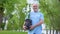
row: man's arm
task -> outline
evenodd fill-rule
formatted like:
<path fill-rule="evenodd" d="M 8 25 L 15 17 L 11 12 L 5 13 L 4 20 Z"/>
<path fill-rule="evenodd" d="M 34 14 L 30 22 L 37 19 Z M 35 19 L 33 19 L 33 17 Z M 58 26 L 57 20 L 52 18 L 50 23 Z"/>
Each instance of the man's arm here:
<path fill-rule="evenodd" d="M 36 27 L 42 25 L 44 22 L 44 15 L 42 14 L 40 14 L 40 19 L 39 23 L 38 23 L 35 25 L 33 26 Z"/>
<path fill-rule="evenodd" d="M 39 22 L 40 23 L 35 24 L 34 27 L 36 27 L 42 25 L 44 22 L 45 21 L 41 19 Z"/>
<path fill-rule="evenodd" d="M 42 13 L 40 19 L 39 23 L 38 23 L 33 26 L 32 25 L 30 29 L 32 29 L 30 30 L 34 29 L 34 28 L 39 26 L 43 24 L 44 22 L 44 17 Z"/>
<path fill-rule="evenodd" d="M 30 30 L 34 29 L 34 28 L 39 26 L 43 24 L 44 20 L 39 20 L 41 21 L 33 26 L 31 26 Z"/>

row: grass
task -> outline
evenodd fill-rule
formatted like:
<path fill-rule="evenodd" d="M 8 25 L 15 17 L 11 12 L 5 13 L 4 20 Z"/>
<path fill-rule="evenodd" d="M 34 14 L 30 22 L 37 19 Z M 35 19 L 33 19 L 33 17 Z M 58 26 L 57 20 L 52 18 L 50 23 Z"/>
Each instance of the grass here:
<path fill-rule="evenodd" d="M 0 31 L 0 34 L 27 34 L 27 32 L 23 32 L 11 31 Z"/>

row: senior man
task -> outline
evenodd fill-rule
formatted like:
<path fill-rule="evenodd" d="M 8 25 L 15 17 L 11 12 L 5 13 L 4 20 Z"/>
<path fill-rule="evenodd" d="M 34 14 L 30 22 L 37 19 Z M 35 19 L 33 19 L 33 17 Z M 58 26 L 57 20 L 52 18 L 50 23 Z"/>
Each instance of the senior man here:
<path fill-rule="evenodd" d="M 32 4 L 33 11 L 31 12 L 30 13 L 30 18 L 32 21 L 32 26 L 31 26 L 29 31 L 28 29 L 28 34 L 42 34 L 42 25 L 44 21 L 44 15 L 40 12 L 38 11 L 39 7 L 39 5 L 37 4 Z M 23 28 L 25 31 L 27 27 L 25 26 L 23 26 Z M 30 32 L 30 30 L 31 30 L 31 31 Z"/>

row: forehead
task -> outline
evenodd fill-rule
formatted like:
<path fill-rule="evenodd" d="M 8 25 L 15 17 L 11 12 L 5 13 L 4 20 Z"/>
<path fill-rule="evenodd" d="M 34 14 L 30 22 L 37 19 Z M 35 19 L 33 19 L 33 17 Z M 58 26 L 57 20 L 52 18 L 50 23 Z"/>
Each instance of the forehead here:
<path fill-rule="evenodd" d="M 38 4 L 32 4 L 32 6 L 38 6 Z"/>

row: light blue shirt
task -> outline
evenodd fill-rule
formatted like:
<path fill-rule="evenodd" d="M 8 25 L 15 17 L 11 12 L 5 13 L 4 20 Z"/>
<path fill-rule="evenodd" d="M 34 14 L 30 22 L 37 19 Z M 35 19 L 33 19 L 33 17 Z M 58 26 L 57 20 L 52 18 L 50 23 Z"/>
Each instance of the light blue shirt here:
<path fill-rule="evenodd" d="M 30 12 L 30 19 L 32 20 L 32 24 L 33 26 L 38 23 L 41 21 L 39 20 L 44 20 L 44 17 L 42 13 L 40 12 Z M 42 31 L 42 25 L 41 25 L 37 27 L 32 30 L 33 31 L 28 31 L 28 34 L 34 34 L 32 33 L 40 34 Z"/>

